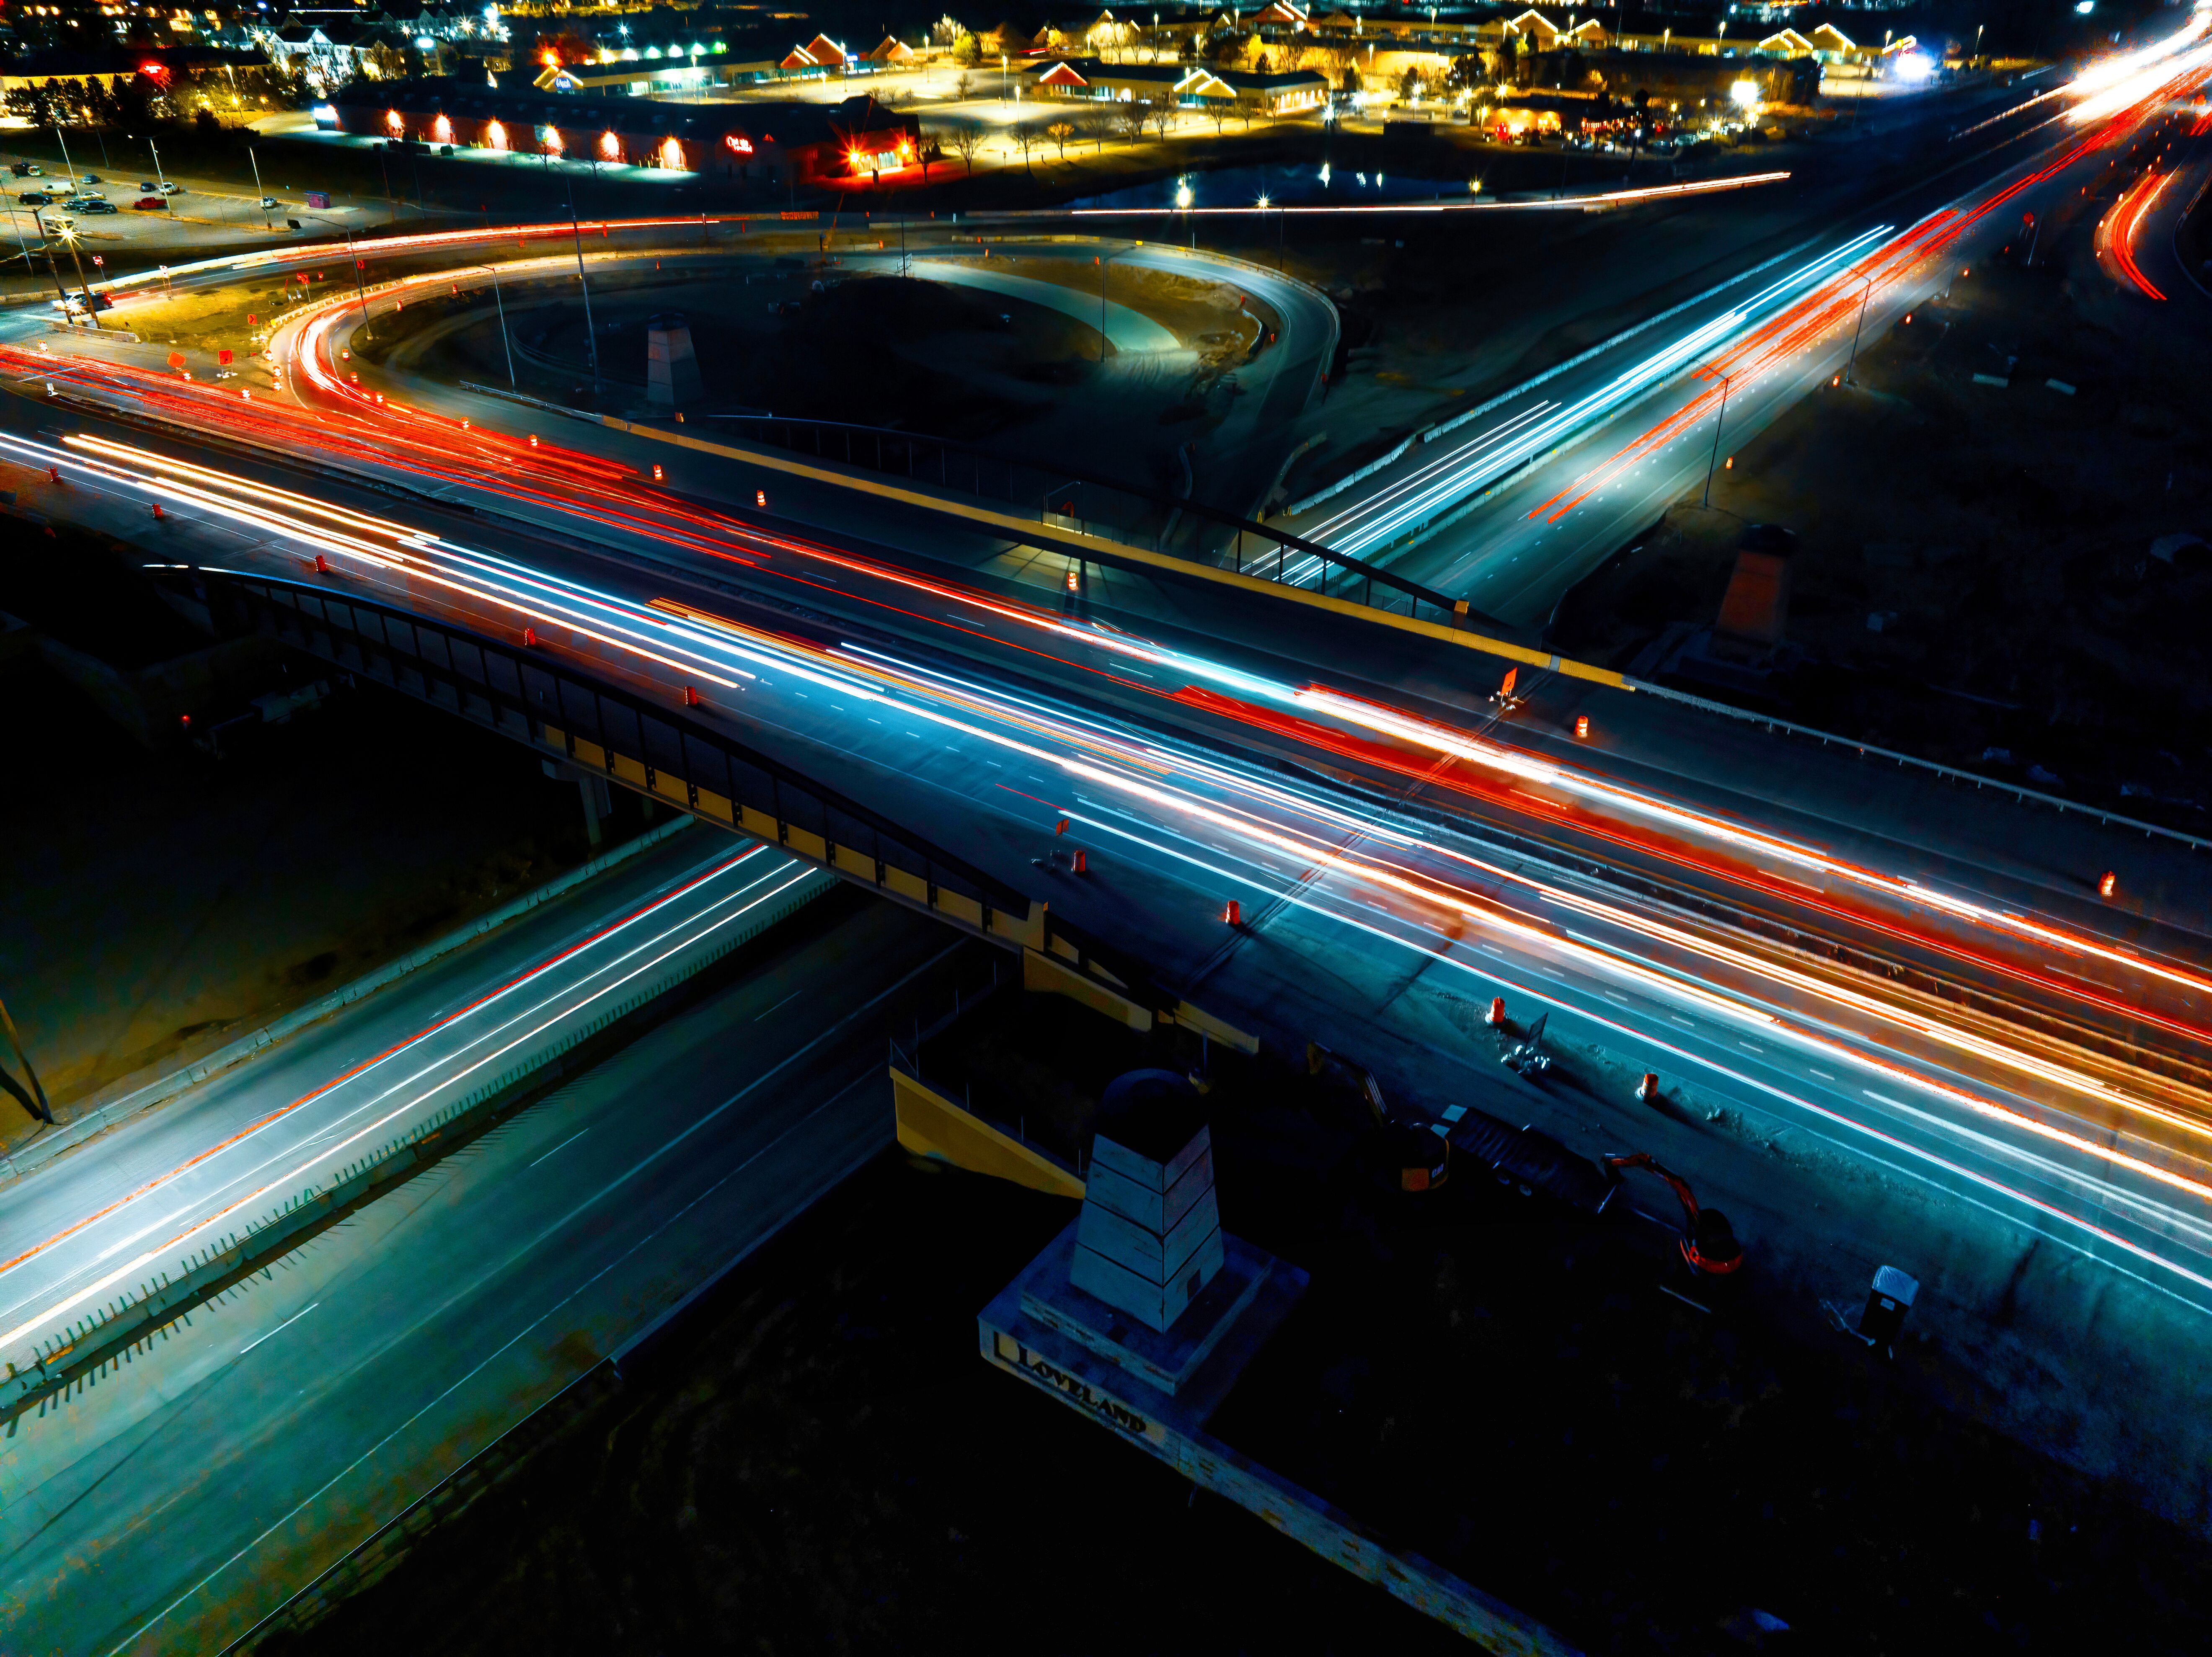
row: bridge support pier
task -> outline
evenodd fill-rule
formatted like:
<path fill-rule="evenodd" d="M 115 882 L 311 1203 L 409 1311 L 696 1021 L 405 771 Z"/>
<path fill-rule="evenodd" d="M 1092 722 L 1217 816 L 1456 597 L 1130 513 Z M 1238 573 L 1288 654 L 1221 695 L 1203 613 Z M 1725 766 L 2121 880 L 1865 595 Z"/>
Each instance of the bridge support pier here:
<path fill-rule="evenodd" d="M 601 820 L 611 814 L 613 807 L 611 790 L 605 776 L 550 759 L 540 762 L 545 775 L 561 780 L 574 780 L 579 787 L 589 845 L 597 847 L 603 842 Z"/>

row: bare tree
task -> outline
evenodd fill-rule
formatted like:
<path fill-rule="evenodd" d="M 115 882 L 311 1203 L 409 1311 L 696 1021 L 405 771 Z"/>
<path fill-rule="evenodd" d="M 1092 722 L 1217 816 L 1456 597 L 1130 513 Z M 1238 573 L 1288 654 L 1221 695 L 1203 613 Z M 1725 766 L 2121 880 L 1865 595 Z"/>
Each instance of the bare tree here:
<path fill-rule="evenodd" d="M 983 136 L 981 129 L 972 124 L 962 124 L 944 129 L 941 135 L 943 143 L 961 157 L 966 172 L 972 174 L 975 159 L 982 144 Z"/>
<path fill-rule="evenodd" d="M 1149 103 L 1133 100 L 1116 104 L 1113 115 L 1114 123 L 1126 138 L 1132 142 L 1141 140 L 1151 112 Z"/>
<path fill-rule="evenodd" d="M 1170 128 L 1177 113 L 1177 107 L 1170 97 L 1156 94 L 1145 101 L 1147 117 L 1154 125 L 1160 140 L 1164 141 Z"/>
<path fill-rule="evenodd" d="M 1030 160 L 1032 149 L 1040 140 L 1040 136 L 1034 128 L 1024 124 L 1016 123 L 1007 129 L 1007 137 L 1022 155 L 1026 171 L 1030 171 Z"/>
<path fill-rule="evenodd" d="M 1060 159 L 1065 163 L 1067 143 L 1075 136 L 1075 128 L 1068 122 L 1062 120 L 1055 122 L 1046 129 L 1046 135 L 1054 140 L 1057 147 Z"/>

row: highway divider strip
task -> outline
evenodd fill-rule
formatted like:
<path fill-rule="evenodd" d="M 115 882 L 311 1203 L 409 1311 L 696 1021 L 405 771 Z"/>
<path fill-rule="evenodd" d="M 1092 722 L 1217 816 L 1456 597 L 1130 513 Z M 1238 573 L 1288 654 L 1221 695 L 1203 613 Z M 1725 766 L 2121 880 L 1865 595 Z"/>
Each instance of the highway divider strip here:
<path fill-rule="evenodd" d="M 793 458 L 784 452 L 734 446 L 631 422 L 618 416 L 595 416 L 605 427 L 659 442 L 871 495 L 900 505 L 952 515 L 987 527 L 1011 539 L 1103 563 L 1128 565 L 1392 628 L 1612 688 L 1627 688 L 1621 674 L 1479 634 L 1406 616 L 1356 602 L 1142 548 L 1093 533 L 1048 524 Z"/>
<path fill-rule="evenodd" d="M 325 1182 L 309 1184 L 236 1232 L 228 1232 L 179 1260 L 176 1276 L 159 1272 L 70 1324 L 7 1365 L 0 1387 L 0 1422 L 63 1393 L 235 1283 L 270 1269 L 307 1236 L 474 1138 L 514 1101 L 514 1090 L 585 1042 L 731 954 L 831 889 L 836 879 L 825 871 L 804 869 L 779 903 L 718 935 L 588 1021 L 562 1026 L 500 1071 L 370 1153 L 343 1165 Z"/>
<path fill-rule="evenodd" d="M 395 982 L 692 826 L 697 819 L 686 816 L 626 842 L 484 914 L 475 921 L 388 963 L 228 1044 L 203 1059 L 88 1110 L 0 1160 L 0 1186 L 19 1178 L 125 1120 L 169 1102 L 213 1077 L 248 1060 L 286 1038 Z"/>

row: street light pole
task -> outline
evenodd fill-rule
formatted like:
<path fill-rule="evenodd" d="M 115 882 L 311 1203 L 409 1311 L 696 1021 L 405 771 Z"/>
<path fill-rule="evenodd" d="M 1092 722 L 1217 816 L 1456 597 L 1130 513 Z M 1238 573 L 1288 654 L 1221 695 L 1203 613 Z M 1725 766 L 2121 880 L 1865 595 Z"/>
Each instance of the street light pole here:
<path fill-rule="evenodd" d="M 1856 385 L 1855 373 L 1856 355 L 1863 330 L 1865 313 L 1871 290 L 1872 276 L 1870 273 L 1864 279 L 1861 305 L 1856 326 L 1850 355 L 1844 374 L 1845 383 Z"/>
<path fill-rule="evenodd" d="M 568 184 L 568 199 L 571 209 L 572 226 L 586 322 L 587 353 L 596 394 L 599 376 L 596 351 L 596 338 L 588 293 L 588 281 L 580 245 L 580 228 L 574 208 L 572 179 Z"/>
<path fill-rule="evenodd" d="M 1100 290 L 1100 336 L 1099 361 L 1103 366 L 1105 360 L 1107 343 L 1107 269 L 1113 254 L 1103 252 L 1100 258 L 1101 279 Z"/>
<path fill-rule="evenodd" d="M 1718 446 L 1725 416 L 1726 404 L 1732 382 L 1732 376 L 1723 376 L 1723 395 L 1718 413 L 1702 505 L 1710 507 L 1710 492 L 1714 470 L 1717 464 Z"/>
<path fill-rule="evenodd" d="M 33 207 L 32 214 L 41 237 L 42 246 L 48 255 L 50 269 L 55 282 L 58 294 L 64 302 L 65 318 L 67 313 L 68 293 L 59 276 L 58 261 L 54 255 L 52 237 L 45 225 L 40 209 Z"/>
<path fill-rule="evenodd" d="M 34 282 L 34 267 L 26 239 L 22 236 L 20 227 L 20 220 L 16 208 L 11 204 L 8 209 L 10 221 L 10 228 L 17 236 L 21 256 L 25 260 L 27 276 Z"/>
<path fill-rule="evenodd" d="M 495 284 L 495 303 L 498 307 L 500 323 L 510 377 L 511 387 L 519 387 L 513 357 L 511 342 L 504 316 L 503 302 L 496 263 L 490 265 Z"/>
<path fill-rule="evenodd" d="M 357 292 L 362 314 L 362 325 L 365 335 L 368 321 L 368 314 L 366 303 L 365 283 L 362 274 L 362 263 L 355 249 L 352 232 L 349 227 L 342 227 L 346 238 L 350 260 L 356 271 Z"/>
<path fill-rule="evenodd" d="M 258 158 L 252 146 L 248 145 L 249 157 L 256 181 L 257 197 L 264 204 L 262 209 L 264 220 L 264 230 L 273 230 L 273 226 L 270 221 L 268 209 L 265 204 L 268 197 L 258 170 Z"/>
<path fill-rule="evenodd" d="M 50 1126 L 55 1122 L 51 1108 L 10 1017 L 7 1013 L 3 1004 L 0 1004 L 0 1030 L 4 1032 L 29 1084 L 28 1095 L 3 1072 L 0 1072 L 0 1082 L 35 1116 Z"/>
<path fill-rule="evenodd" d="M 169 193 L 166 187 L 167 183 L 159 156 L 158 149 L 149 136 L 148 142 L 149 152 L 153 159 L 156 173 L 157 185 L 161 186 L 160 191 L 166 199 Z"/>

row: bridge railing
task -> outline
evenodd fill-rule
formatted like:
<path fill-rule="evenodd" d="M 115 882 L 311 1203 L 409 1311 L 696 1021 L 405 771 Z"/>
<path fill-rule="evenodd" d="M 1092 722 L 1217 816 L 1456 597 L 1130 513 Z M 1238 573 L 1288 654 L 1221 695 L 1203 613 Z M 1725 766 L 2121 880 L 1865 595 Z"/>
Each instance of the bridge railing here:
<path fill-rule="evenodd" d="M 1113 539 L 1271 582 L 1294 586 L 1376 609 L 1449 626 L 1465 622 L 1469 610 L 1447 595 L 1304 538 L 1183 496 L 1066 467 L 1038 465 L 965 443 L 892 429 L 774 416 L 738 416 L 719 421 L 738 441 L 783 449 L 829 463 L 897 476 L 948 494 L 963 495 L 1045 525 Z"/>
<path fill-rule="evenodd" d="M 228 631 L 255 631 L 524 742 L 540 753 L 785 849 L 1007 946 L 1043 944 L 1043 912 L 1019 890 L 846 795 L 639 687 L 625 687 L 558 653 L 351 592 L 282 578 L 198 570 L 163 575 Z"/>

